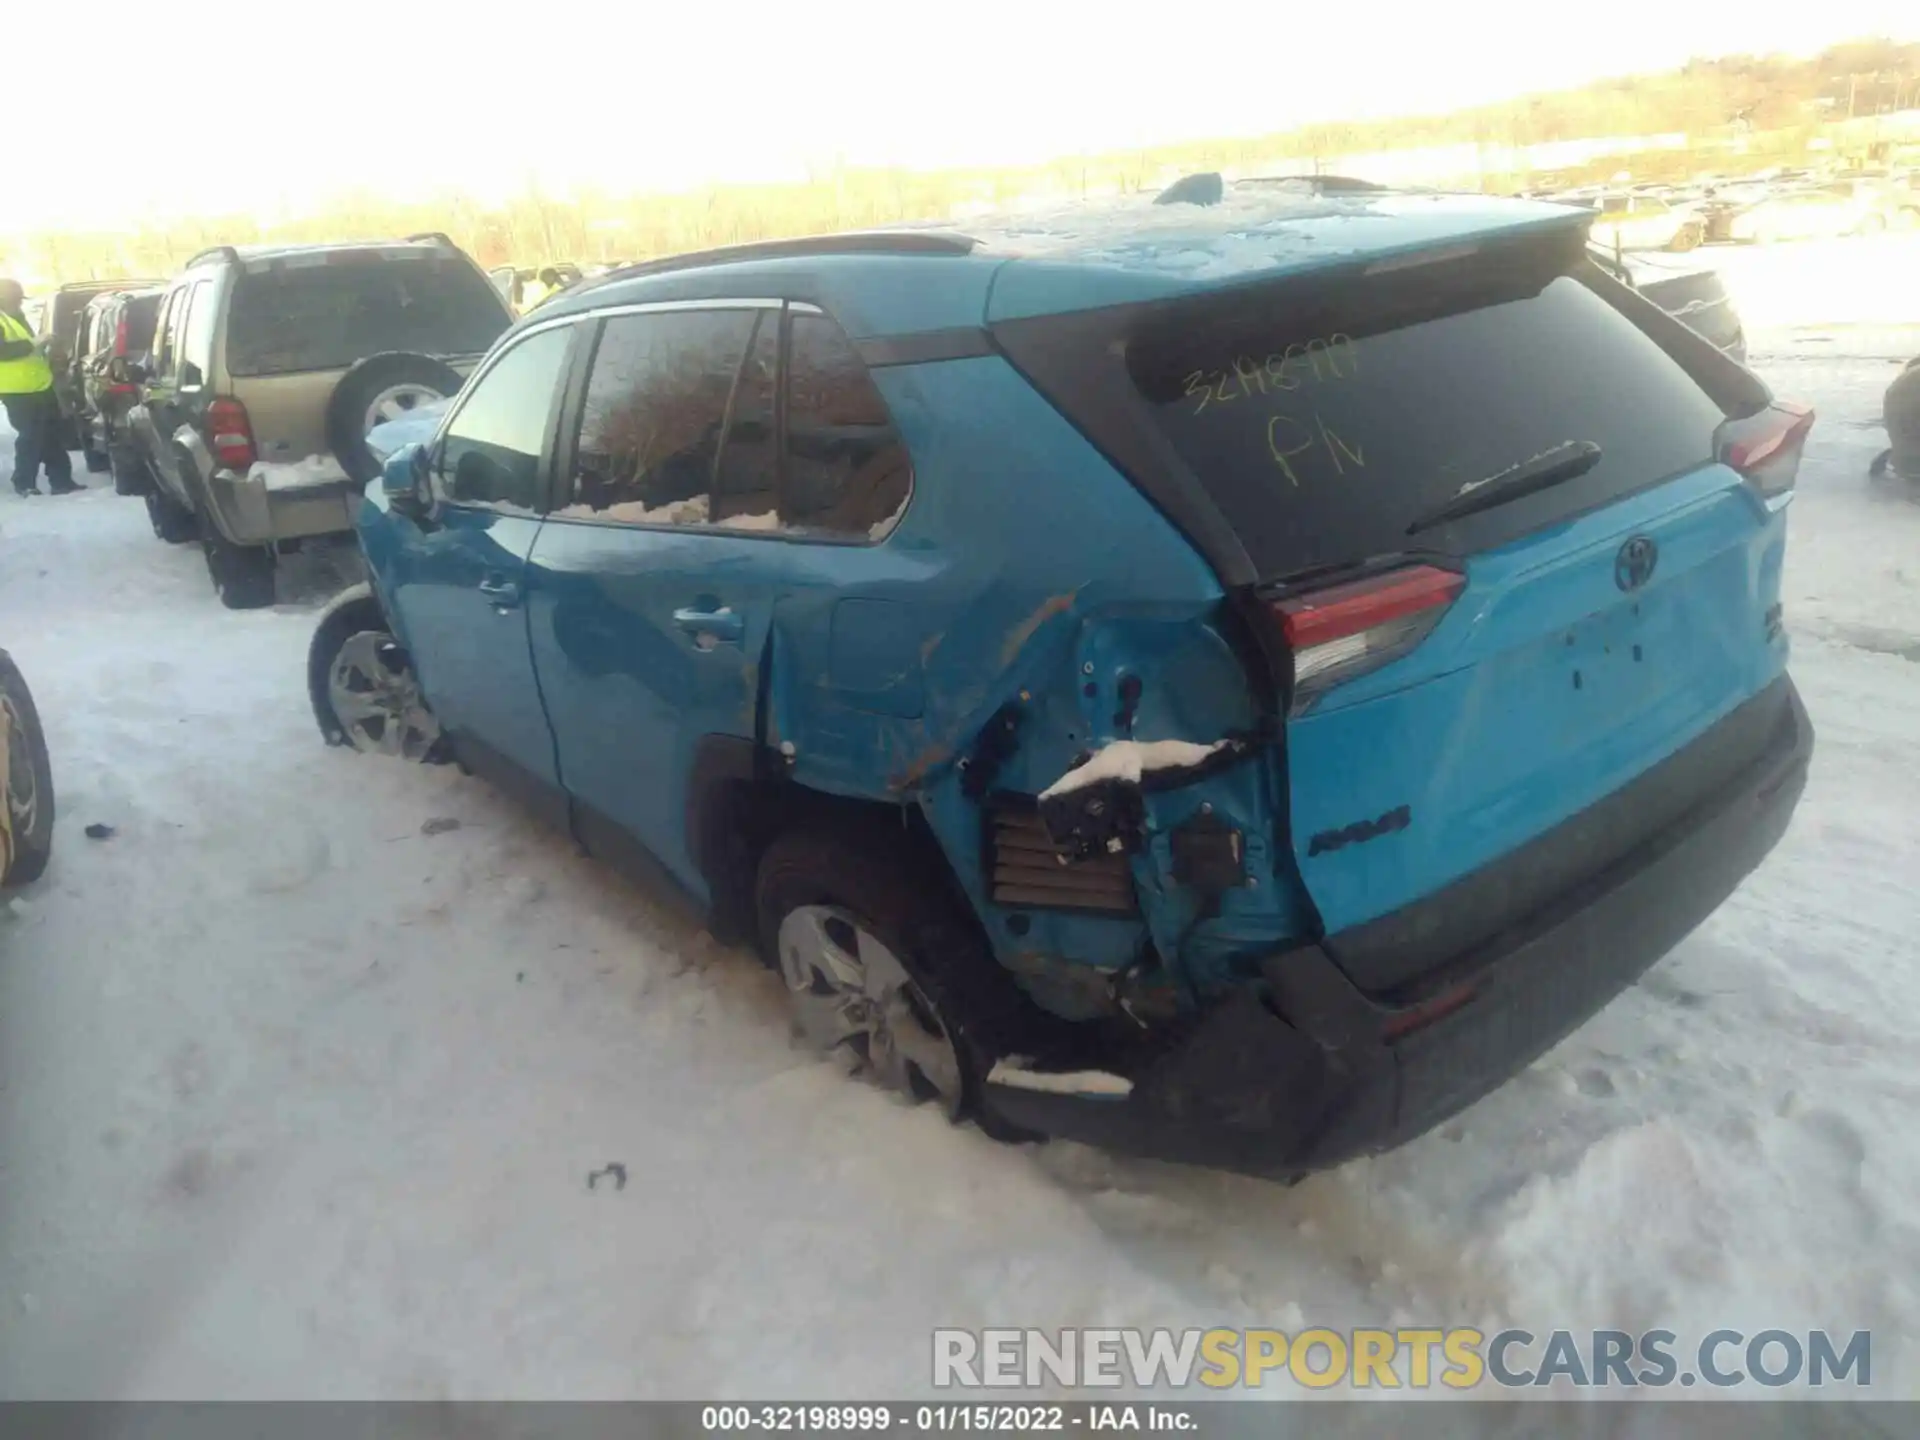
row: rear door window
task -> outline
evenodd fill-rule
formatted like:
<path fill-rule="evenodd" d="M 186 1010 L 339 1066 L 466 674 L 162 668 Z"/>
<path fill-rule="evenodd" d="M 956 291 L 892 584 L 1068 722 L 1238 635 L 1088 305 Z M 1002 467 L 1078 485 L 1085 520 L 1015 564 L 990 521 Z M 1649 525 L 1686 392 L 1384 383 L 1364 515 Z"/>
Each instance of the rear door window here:
<path fill-rule="evenodd" d="M 160 316 L 152 369 L 155 378 L 168 379 L 172 376 L 188 299 L 192 288 L 189 284 L 175 287 L 165 299 Z"/>
<path fill-rule="evenodd" d="M 781 311 L 776 307 L 747 309 L 695 309 L 610 316 L 604 323 L 584 400 L 570 503 L 559 513 L 564 517 L 653 525 L 719 526 L 761 530 L 777 529 L 774 390 Z"/>
<path fill-rule="evenodd" d="M 560 516 L 649 525 L 695 526 L 869 540 L 884 534 L 903 512 L 912 482 L 908 453 L 863 362 L 838 326 L 822 314 L 788 311 L 784 368 L 781 363 L 781 309 L 765 307 L 736 310 L 700 309 L 611 316 L 605 323 L 585 397 L 571 501 Z M 775 401 L 783 373 L 787 396 L 784 419 Z"/>
<path fill-rule="evenodd" d="M 218 311 L 213 280 L 201 280 L 194 286 L 179 339 L 179 364 L 184 377 L 186 365 L 191 364 L 197 373 L 198 383 L 204 383 L 210 373 L 214 330 Z"/>
<path fill-rule="evenodd" d="M 159 301 L 157 297 L 146 297 L 126 302 L 123 313 L 126 330 L 126 354 L 139 355 L 149 350 L 153 341 Z"/>
<path fill-rule="evenodd" d="M 904 509 L 912 483 L 908 451 L 892 423 L 884 401 L 859 355 L 836 323 L 822 315 L 795 313 L 792 318 L 788 375 L 789 397 L 782 521 L 795 530 L 873 539 L 886 532 Z"/>
<path fill-rule="evenodd" d="M 484 353 L 506 328 L 510 320 L 488 281 L 463 260 L 442 254 L 424 256 L 322 251 L 251 264 L 236 278 L 227 330 L 227 370 L 236 377 L 346 368 L 368 355 L 389 351 L 413 351 L 441 357 Z"/>
<path fill-rule="evenodd" d="M 1518 285 L 1498 280 L 1452 292 L 1414 270 L 1377 297 L 1367 288 L 1334 309 L 1311 298 L 1261 314 L 1255 305 L 1211 322 L 1182 325 L 1177 316 L 1128 349 L 1136 385 L 1164 436 L 1225 513 L 1260 572 L 1276 578 L 1418 549 L 1459 554 L 1487 548 L 1707 463 L 1724 413 L 1676 360 L 1578 277 L 1568 274 Z M 1600 463 L 1576 479 L 1442 525 L 1422 524 L 1471 487 L 1544 454 L 1581 441 L 1600 446 Z"/>

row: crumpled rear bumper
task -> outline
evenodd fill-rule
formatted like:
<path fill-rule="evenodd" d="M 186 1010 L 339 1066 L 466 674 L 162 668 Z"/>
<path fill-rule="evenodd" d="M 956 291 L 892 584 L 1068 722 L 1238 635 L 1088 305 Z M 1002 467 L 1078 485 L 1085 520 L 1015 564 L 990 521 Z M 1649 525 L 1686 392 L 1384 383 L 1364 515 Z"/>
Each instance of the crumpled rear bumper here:
<path fill-rule="evenodd" d="M 1492 1090 L 1576 1028 L 1667 953 L 1725 900 L 1782 836 L 1805 785 L 1813 740 L 1809 716 L 1786 678 L 1784 703 L 1765 749 L 1729 783 L 1621 861 L 1565 890 L 1550 904 L 1507 927 L 1494 942 L 1443 967 L 1418 996 L 1383 1005 L 1356 988 L 1329 955 L 1339 938 L 1275 955 L 1263 964 L 1264 983 L 1247 987 L 1199 1018 L 1182 1038 L 1127 1074 L 1133 1089 L 1122 1097 L 1053 1093 L 989 1082 L 983 1103 L 1014 1125 L 1123 1152 L 1286 1178 L 1415 1139 Z M 1694 744 L 1713 744 L 1717 726 Z"/>

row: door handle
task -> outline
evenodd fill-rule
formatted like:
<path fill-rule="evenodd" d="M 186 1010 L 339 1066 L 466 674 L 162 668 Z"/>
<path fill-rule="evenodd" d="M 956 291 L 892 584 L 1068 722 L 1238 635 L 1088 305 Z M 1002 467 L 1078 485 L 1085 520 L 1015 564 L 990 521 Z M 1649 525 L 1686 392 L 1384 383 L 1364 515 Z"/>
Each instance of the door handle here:
<path fill-rule="evenodd" d="M 674 624 L 703 648 L 711 648 L 718 644 L 741 645 L 744 637 L 744 622 L 741 616 L 724 606 L 714 610 L 676 609 L 673 614 Z"/>
<path fill-rule="evenodd" d="M 521 588 L 516 582 L 501 576 L 489 576 L 482 579 L 478 587 L 480 593 L 490 601 L 496 611 L 503 614 L 517 607 L 521 600 Z"/>

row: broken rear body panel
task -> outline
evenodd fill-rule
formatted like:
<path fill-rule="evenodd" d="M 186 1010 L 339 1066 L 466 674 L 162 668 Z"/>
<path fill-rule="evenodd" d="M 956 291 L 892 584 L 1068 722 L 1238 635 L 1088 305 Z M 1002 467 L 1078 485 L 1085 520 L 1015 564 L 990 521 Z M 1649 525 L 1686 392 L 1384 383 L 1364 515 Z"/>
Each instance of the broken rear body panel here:
<path fill-rule="evenodd" d="M 1148 932 L 1166 946 L 1190 920 L 1186 901 L 1151 846 L 1130 867 L 1135 902 L 1122 909 L 1081 905 L 1068 888 L 1049 906 L 995 904 L 991 816 L 1010 797 L 1034 797 L 1087 752 L 1131 736 L 1211 739 L 1256 727 L 1261 709 L 1242 659 L 1225 634 L 1222 586 L 1189 544 L 1003 359 L 990 356 L 877 369 L 875 376 L 916 461 L 915 498 L 885 547 L 844 551 L 828 586 L 786 589 L 774 608 L 768 683 L 768 746 L 792 749 L 789 778 L 826 792 L 920 807 L 1003 959 L 1053 1010 L 1076 1017 L 1110 1007 L 1105 980 L 1139 959 Z M 1156 831 L 1207 804 L 1253 839 L 1252 862 L 1270 876 L 1278 779 L 1268 756 L 1150 805 Z M 1196 985 L 1215 990 L 1228 979 L 1227 934 L 1252 947 L 1295 933 L 1302 917 L 1286 885 L 1266 881 L 1235 896 L 1214 934 L 1193 949 Z"/>

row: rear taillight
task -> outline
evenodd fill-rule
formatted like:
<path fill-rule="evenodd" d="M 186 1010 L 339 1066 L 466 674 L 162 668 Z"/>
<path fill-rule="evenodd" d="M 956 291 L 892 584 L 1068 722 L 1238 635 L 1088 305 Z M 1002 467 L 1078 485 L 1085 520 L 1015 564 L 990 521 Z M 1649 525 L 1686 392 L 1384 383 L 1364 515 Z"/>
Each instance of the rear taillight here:
<path fill-rule="evenodd" d="M 235 398 L 223 397 L 213 400 L 208 406 L 206 422 L 210 445 L 221 465 L 234 470 L 246 471 L 255 461 L 255 447 L 248 416 L 243 404 Z"/>
<path fill-rule="evenodd" d="M 1816 417 L 1813 408 L 1792 402 L 1778 401 L 1754 415 L 1725 421 L 1716 435 L 1715 450 L 1717 460 L 1739 472 L 1762 497 L 1771 498 L 1793 489 L 1803 449 Z"/>
<path fill-rule="evenodd" d="M 1430 566 L 1411 566 L 1364 579 L 1278 598 L 1270 603 L 1294 658 L 1293 714 L 1301 713 L 1333 686 L 1347 682 L 1405 655 L 1427 636 L 1466 586 L 1463 574 Z"/>
<path fill-rule="evenodd" d="M 127 319 L 124 313 L 117 320 L 116 325 L 113 352 L 113 356 L 124 358 L 128 352 L 129 328 Z"/>

